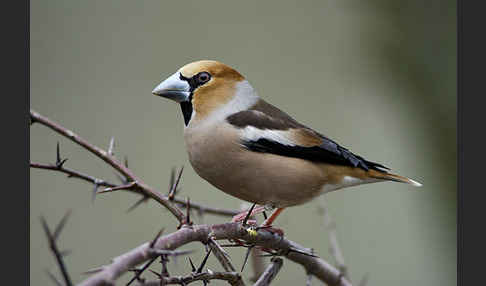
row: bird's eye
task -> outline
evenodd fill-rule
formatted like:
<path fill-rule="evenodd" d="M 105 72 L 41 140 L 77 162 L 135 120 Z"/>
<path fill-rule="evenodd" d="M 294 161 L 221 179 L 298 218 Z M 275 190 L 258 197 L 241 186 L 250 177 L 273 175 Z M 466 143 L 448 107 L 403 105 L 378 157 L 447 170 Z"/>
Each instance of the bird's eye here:
<path fill-rule="evenodd" d="M 199 85 L 203 84 L 210 80 L 211 77 L 209 73 L 205 72 L 203 72 L 199 73 L 196 77 L 197 81 Z"/>

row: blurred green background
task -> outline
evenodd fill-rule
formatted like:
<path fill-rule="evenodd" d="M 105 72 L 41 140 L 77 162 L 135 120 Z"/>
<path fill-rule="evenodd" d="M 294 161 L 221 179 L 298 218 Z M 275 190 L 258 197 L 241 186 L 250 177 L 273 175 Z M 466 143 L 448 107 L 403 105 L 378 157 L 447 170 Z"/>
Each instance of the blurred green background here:
<path fill-rule="evenodd" d="M 189 196 L 192 201 L 238 209 L 241 202 L 217 190 L 197 176 L 190 166 L 183 144 L 183 120 L 178 105 L 150 95 L 151 90 L 162 80 L 186 63 L 201 59 L 215 59 L 230 65 L 245 75 L 261 96 L 298 119 L 368 159 L 384 163 L 396 172 L 422 182 L 424 187 L 417 189 L 403 184 L 385 183 L 354 187 L 326 195 L 331 216 L 336 221 L 340 244 L 353 281 L 357 284 L 369 272 L 369 285 L 456 285 L 456 1 L 238 1 L 31 1 L 30 44 L 31 108 L 73 130 L 96 145 L 106 148 L 112 135 L 116 138 L 115 154 L 120 158 L 128 156 L 130 167 L 150 185 L 165 192 L 171 167 L 187 166 L 181 184 L 183 197 Z M 53 284 L 43 270 L 48 269 L 60 276 L 39 223 L 39 216 L 44 215 L 53 227 L 69 208 L 73 213 L 60 239 L 61 248 L 74 251 L 65 260 L 75 282 L 83 280 L 81 272 L 106 263 L 112 258 L 150 239 L 164 226 L 167 232 L 176 229 L 175 219 L 152 201 L 128 214 L 125 210 L 139 197 L 125 192 L 101 195 L 91 204 L 92 186 L 60 174 L 39 170 L 30 170 L 30 282 L 37 285 Z M 115 182 L 114 172 L 100 160 L 42 126 L 33 124 L 30 133 L 30 159 L 46 163 L 55 161 L 55 144 L 60 141 L 62 155 L 69 158 L 65 165 Z M 277 222 L 289 238 L 314 249 L 322 257 L 333 263 L 328 250 L 328 236 L 318 212 L 319 199 L 305 205 L 287 209 Z M 284 260 L 284 270 L 276 278 L 275 285 L 304 285 L 306 276 L 302 267 Z M 183 258 L 169 265 L 169 272 L 188 273 L 189 267 Z M 243 260 L 243 250 L 230 250 L 233 262 L 239 268 Z M 192 257 L 198 264 L 204 255 L 202 246 L 194 244 L 185 248 L 199 250 Z M 224 222 L 227 218 L 204 216 L 204 222 Z M 212 257 L 209 266 L 213 271 L 221 269 Z M 312 285 L 322 285 L 315 279 Z"/>

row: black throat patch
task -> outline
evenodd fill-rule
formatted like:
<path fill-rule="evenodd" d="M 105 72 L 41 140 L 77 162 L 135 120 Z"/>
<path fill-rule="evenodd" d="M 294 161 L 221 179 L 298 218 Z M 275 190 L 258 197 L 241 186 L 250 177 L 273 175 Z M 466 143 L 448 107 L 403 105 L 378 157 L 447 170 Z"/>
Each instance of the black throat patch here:
<path fill-rule="evenodd" d="M 190 86 L 190 93 L 189 100 L 184 102 L 181 102 L 180 104 L 183 115 L 185 126 L 187 126 L 188 125 L 192 115 L 193 111 L 192 101 L 193 97 L 193 93 L 197 86 L 195 82 L 194 77 L 190 78 L 187 78 L 182 75 L 182 73 L 180 73 L 180 79 L 186 81 Z"/>
<path fill-rule="evenodd" d="M 181 102 L 180 104 L 184 119 L 185 125 L 186 126 L 188 125 L 192 116 L 193 110 L 192 100 L 193 98 L 194 92 L 196 88 L 205 83 L 211 78 L 210 74 L 206 72 L 201 72 L 189 78 L 184 77 L 181 72 L 180 75 L 180 79 L 185 81 L 189 84 L 190 88 L 190 93 L 189 100 L 185 102 Z M 202 81 L 197 77 L 201 75 L 202 74 L 207 75 L 207 77 Z"/>
<path fill-rule="evenodd" d="M 190 100 L 190 101 L 181 102 L 180 104 L 184 119 L 185 126 L 187 126 L 188 125 L 191 118 L 193 112 L 192 101 L 192 95 L 191 93 Z"/>

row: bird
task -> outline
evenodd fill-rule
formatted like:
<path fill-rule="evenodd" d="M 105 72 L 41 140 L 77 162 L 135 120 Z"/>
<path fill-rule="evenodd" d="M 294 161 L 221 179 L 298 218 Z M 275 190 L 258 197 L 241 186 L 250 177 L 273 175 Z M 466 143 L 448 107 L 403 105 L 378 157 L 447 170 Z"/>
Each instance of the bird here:
<path fill-rule="evenodd" d="M 389 181 L 405 183 L 418 187 L 422 184 L 406 177 L 390 173 L 388 167 L 366 159 L 354 153 L 326 136 L 299 122 L 283 111 L 261 98 L 246 78 L 233 68 L 218 61 L 210 60 L 200 60 L 185 65 L 155 87 L 152 94 L 174 101 L 180 105 L 184 124 L 184 141 L 190 163 L 197 174 L 216 188 L 232 196 L 260 206 L 253 211 L 250 210 L 234 217 L 232 221 L 241 221 L 243 217 L 270 209 L 274 211 L 261 226 L 271 226 L 275 219 L 285 208 L 304 204 L 325 193 L 341 189 L 364 184 Z"/>

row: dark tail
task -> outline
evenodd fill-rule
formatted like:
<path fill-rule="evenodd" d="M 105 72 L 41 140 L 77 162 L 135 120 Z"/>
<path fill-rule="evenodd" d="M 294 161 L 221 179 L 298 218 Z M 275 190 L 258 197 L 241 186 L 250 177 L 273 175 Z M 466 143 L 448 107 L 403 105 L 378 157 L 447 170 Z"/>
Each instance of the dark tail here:
<path fill-rule="evenodd" d="M 369 173 L 370 177 L 377 179 L 405 183 L 418 187 L 422 186 L 422 184 L 416 181 L 409 178 L 394 174 L 379 171 L 373 170 L 369 170 Z"/>

